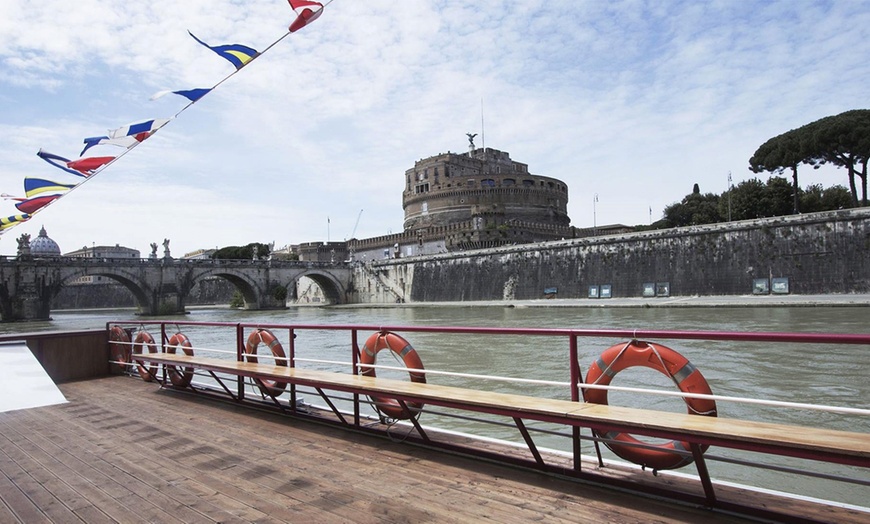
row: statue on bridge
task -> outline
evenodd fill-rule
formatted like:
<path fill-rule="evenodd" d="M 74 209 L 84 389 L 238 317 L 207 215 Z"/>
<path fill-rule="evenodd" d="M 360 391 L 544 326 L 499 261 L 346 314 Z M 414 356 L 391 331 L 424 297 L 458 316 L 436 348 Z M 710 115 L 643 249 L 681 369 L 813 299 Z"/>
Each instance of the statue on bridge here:
<path fill-rule="evenodd" d="M 167 237 L 167 239 L 164 239 L 163 243 L 164 251 L 164 257 L 165 259 L 169 259 L 171 258 L 169 246 L 170 241 Z"/>
<path fill-rule="evenodd" d="M 157 257 L 157 251 L 158 247 L 157 243 L 152 243 L 150 244 L 151 250 L 151 252 L 149 256 L 149 259 L 156 259 Z"/>
<path fill-rule="evenodd" d="M 28 257 L 31 255 L 30 244 L 30 234 L 25 233 L 20 236 L 17 240 L 18 245 L 18 249 L 17 253 L 18 257 Z"/>

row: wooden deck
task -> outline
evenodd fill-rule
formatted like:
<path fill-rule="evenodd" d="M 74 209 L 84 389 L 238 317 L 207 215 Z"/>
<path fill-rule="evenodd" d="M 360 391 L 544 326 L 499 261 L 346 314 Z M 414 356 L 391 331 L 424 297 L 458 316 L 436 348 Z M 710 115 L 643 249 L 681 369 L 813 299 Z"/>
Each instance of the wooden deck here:
<path fill-rule="evenodd" d="M 60 385 L 70 404 L 0 414 L 0 522 L 88 522 L 321 522 L 622 522 L 746 522 L 741 519 L 705 510 L 677 505 L 469 459 L 329 427 L 291 419 L 159 389 L 129 377 L 115 377 Z"/>

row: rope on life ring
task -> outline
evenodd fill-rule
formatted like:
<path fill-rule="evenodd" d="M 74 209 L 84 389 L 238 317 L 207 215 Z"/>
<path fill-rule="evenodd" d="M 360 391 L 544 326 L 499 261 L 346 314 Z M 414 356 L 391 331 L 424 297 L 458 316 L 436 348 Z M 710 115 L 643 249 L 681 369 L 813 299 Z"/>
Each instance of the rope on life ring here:
<path fill-rule="evenodd" d="M 423 370 L 424 366 L 417 352 L 410 343 L 400 336 L 391 332 L 379 332 L 371 335 L 364 344 L 360 353 L 360 364 L 366 365 L 361 368 L 361 376 L 376 377 L 375 369 L 367 366 L 375 364 L 378 351 L 387 348 L 400 358 L 408 369 Z M 405 403 L 412 415 L 408 415 L 397 400 L 378 396 L 370 396 L 378 411 L 391 418 L 398 420 L 412 418 L 422 410 L 424 403 L 412 402 Z M 411 382 L 420 383 L 426 383 L 425 373 L 409 371 Z"/>
<path fill-rule="evenodd" d="M 712 395 L 712 391 L 700 371 L 687 359 L 677 352 L 663 345 L 655 345 L 642 341 L 633 340 L 625 344 L 618 344 L 606 349 L 590 367 L 586 377 L 586 384 L 609 385 L 616 374 L 625 369 L 639 366 L 653 369 L 669 377 L 683 393 Z M 690 451 L 690 442 L 674 440 L 657 445 L 646 444 L 628 433 L 614 432 L 594 432 L 598 437 L 608 439 L 604 443 L 614 453 L 624 459 L 655 470 L 678 469 L 694 462 L 693 456 L 673 451 Z M 711 399 L 684 398 L 690 415 L 717 416 L 716 403 Z M 585 391 L 585 402 L 608 405 L 607 390 L 589 389 Z M 707 450 L 708 446 L 701 446 L 701 453 Z"/>
<path fill-rule="evenodd" d="M 186 387 L 190 385 L 193 375 L 193 367 L 184 367 L 183 372 L 179 372 L 175 365 L 165 365 L 165 368 L 172 384 L 178 387 Z M 175 354 L 177 347 L 181 349 L 185 355 L 191 356 L 195 355 L 191 343 L 185 334 L 179 332 L 173 335 L 167 343 L 166 350 L 167 353 Z"/>
<path fill-rule="evenodd" d="M 267 344 L 275 359 L 275 365 L 280 366 L 287 367 L 288 363 L 286 359 L 286 355 L 281 344 L 271 331 L 264 329 L 257 329 L 248 337 L 245 347 L 245 361 L 253 363 L 258 363 L 257 352 L 257 348 L 261 342 Z M 287 383 L 273 380 L 260 379 L 260 388 L 264 395 L 278 396 L 286 390 Z"/>
<path fill-rule="evenodd" d="M 129 333 L 118 325 L 114 325 L 109 331 L 110 353 L 111 360 L 125 365 L 131 363 L 131 351 Z M 127 371 L 126 366 L 124 366 L 124 373 Z"/>
<path fill-rule="evenodd" d="M 132 348 L 133 354 L 142 354 L 146 348 L 150 354 L 158 351 L 154 340 L 151 334 L 144 330 L 138 331 L 134 340 Z M 135 360 L 140 377 L 146 382 L 152 382 L 157 373 L 158 367 L 157 363 L 152 363 L 147 368 L 144 361 L 140 360 Z"/>

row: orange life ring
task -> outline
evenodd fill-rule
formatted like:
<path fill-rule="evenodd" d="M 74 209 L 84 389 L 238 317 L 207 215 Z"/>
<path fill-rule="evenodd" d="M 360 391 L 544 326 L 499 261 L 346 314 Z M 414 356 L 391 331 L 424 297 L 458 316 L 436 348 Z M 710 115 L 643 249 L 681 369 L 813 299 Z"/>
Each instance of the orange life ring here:
<path fill-rule="evenodd" d="M 653 369 L 671 378 L 683 393 L 712 394 L 710 387 L 700 371 L 687 359 L 677 352 L 665 346 L 634 340 L 626 344 L 617 344 L 605 350 L 591 366 L 586 376 L 586 384 L 609 385 L 616 374 L 626 368 L 640 366 Z M 605 441 L 605 445 L 618 456 L 637 464 L 657 470 L 674 469 L 693 463 L 693 456 L 673 452 L 674 450 L 691 451 L 689 442 L 675 440 L 651 447 L 639 447 L 631 444 L 645 444 L 627 433 L 607 432 L 597 435 L 610 440 Z M 689 414 L 716 417 L 717 413 L 715 400 L 709 399 L 684 398 Z M 585 402 L 608 405 L 607 390 L 589 389 L 585 391 Z M 702 446 L 703 453 L 708 446 Z"/>
<path fill-rule="evenodd" d="M 128 364 L 132 361 L 130 357 L 131 351 L 129 333 L 119 326 L 115 325 L 109 330 L 110 352 L 111 361 L 124 364 Z M 124 372 L 127 371 L 125 366 Z"/>
<path fill-rule="evenodd" d="M 166 371 L 173 385 L 180 387 L 186 387 L 190 385 L 193 375 L 193 367 L 184 367 L 183 372 L 179 372 L 175 365 L 165 365 Z M 176 354 L 176 348 L 181 348 L 185 355 L 193 356 L 194 354 L 191 343 L 185 334 L 179 332 L 173 335 L 167 343 L 166 352 Z"/>
<path fill-rule="evenodd" d="M 157 349 L 156 344 L 152 336 L 146 330 L 140 330 L 136 335 L 133 343 L 132 350 L 134 355 L 143 353 L 146 347 L 149 353 L 156 353 Z M 155 362 L 146 368 L 144 361 L 140 360 L 135 360 L 140 377 L 147 382 L 152 382 L 157 372 L 158 366 Z"/>
<path fill-rule="evenodd" d="M 284 350 L 281 344 L 271 331 L 264 329 L 256 329 L 248 338 L 245 347 L 245 360 L 248 362 L 257 363 L 258 359 L 256 355 L 258 346 L 261 342 L 267 344 L 275 358 L 275 365 L 287 367 L 288 364 Z M 274 380 L 259 380 L 263 384 L 259 387 L 264 394 L 269 395 L 277 396 L 283 393 L 286 389 L 287 383 Z"/>
<path fill-rule="evenodd" d="M 418 370 L 425 369 L 417 352 L 404 338 L 391 332 L 378 332 L 370 336 L 364 344 L 360 353 L 360 364 L 375 365 L 377 353 L 381 350 L 387 348 L 400 357 L 407 368 Z M 370 396 L 379 411 L 394 419 L 406 419 L 411 418 L 405 412 L 397 401 L 393 399 L 375 396 Z M 411 382 L 426 383 L 425 373 L 409 371 Z M 408 402 L 407 406 L 413 415 L 422 410 L 424 403 Z M 370 377 L 376 377 L 375 369 L 370 367 L 362 367 L 360 375 Z"/>

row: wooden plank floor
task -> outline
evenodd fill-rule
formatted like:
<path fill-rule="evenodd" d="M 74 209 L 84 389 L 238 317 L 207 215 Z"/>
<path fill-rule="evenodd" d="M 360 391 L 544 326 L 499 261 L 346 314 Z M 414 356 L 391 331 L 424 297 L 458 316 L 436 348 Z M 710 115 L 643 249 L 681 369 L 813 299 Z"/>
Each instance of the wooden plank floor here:
<path fill-rule="evenodd" d="M 205 523 L 218 522 L 411 522 L 610 522 L 614 523 L 657 522 L 741 522 L 745 520 L 696 508 L 685 507 L 397 443 L 386 440 L 170 392 L 128 377 L 115 377 L 60 385 L 70 404 L 0 414 L 0 522 L 38 523 L 161 522 Z"/>

